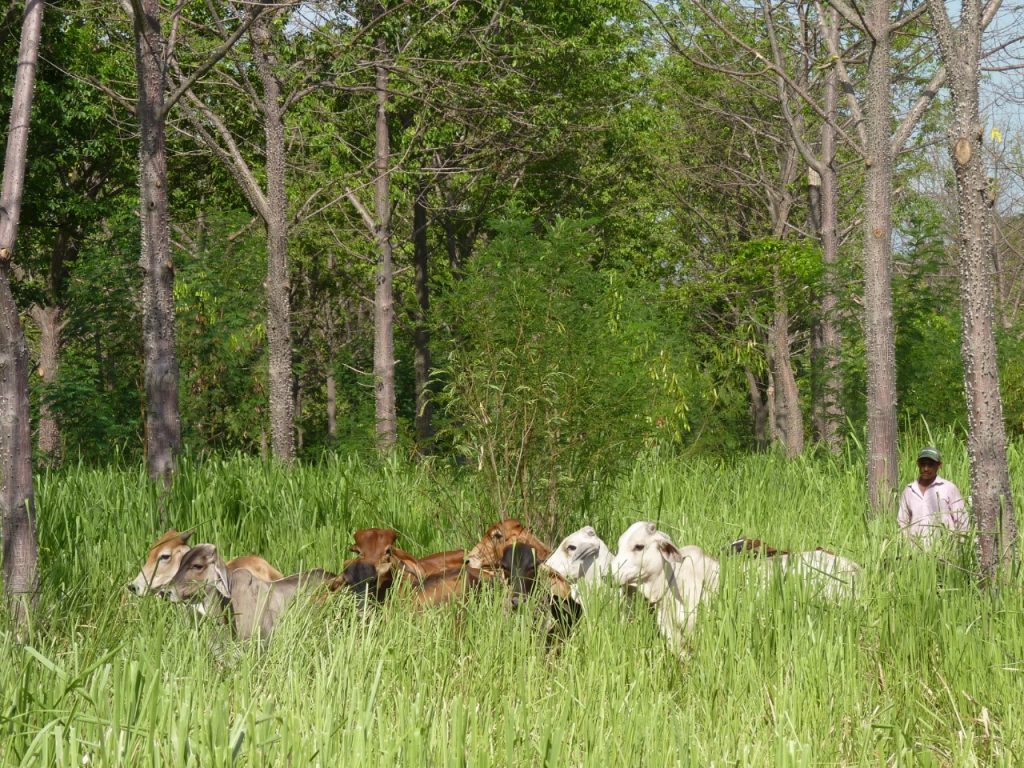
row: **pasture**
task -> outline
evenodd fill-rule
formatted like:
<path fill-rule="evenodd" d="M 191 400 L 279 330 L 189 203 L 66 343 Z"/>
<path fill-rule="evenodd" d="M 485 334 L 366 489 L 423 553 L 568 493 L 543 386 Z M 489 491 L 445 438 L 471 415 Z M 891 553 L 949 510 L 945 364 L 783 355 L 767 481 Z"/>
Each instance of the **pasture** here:
<path fill-rule="evenodd" d="M 620 533 L 635 519 L 655 520 L 681 544 L 698 544 L 713 555 L 741 534 L 792 549 L 825 547 L 861 562 L 866 575 L 853 601 L 833 605 L 810 599 L 795 582 L 781 581 L 757 594 L 739 584 L 723 555 L 723 589 L 699 616 L 685 662 L 668 651 L 647 610 L 612 598 L 591 607 L 567 639 L 548 649 L 539 607 L 510 612 L 499 590 L 486 590 L 466 606 L 414 612 L 399 598 L 361 617 L 347 595 L 289 613 L 267 649 L 235 642 L 226 630 L 156 598 L 137 599 L 125 591 L 152 540 L 167 527 L 198 527 L 194 541 L 211 541 L 232 556 L 257 551 L 286 574 L 316 566 L 339 570 L 354 528 L 384 525 L 400 530 L 404 547 L 418 554 L 473 544 L 497 512 L 472 479 L 443 470 L 337 459 L 287 472 L 243 458 L 185 465 L 161 520 L 142 471 L 72 468 L 38 479 L 41 595 L 30 636 L 24 644 L 0 637 L 0 766 L 352 766 L 927 765 L 1016 764 L 1024 760 L 1024 602 L 1020 580 L 983 594 L 972 584 L 970 552 L 914 557 L 896 538 L 894 517 L 865 525 L 862 457 L 849 454 L 841 459 L 752 456 L 729 461 L 649 457 L 593 497 L 589 508 L 565 510 L 551 543 L 589 522 L 613 549 Z M 967 462 L 962 448 L 946 443 L 948 476 L 968 492 Z M 1010 451 L 1018 510 L 1023 506 L 1024 452 L 1019 444 Z M 909 443 L 901 476 L 914 472 Z"/>

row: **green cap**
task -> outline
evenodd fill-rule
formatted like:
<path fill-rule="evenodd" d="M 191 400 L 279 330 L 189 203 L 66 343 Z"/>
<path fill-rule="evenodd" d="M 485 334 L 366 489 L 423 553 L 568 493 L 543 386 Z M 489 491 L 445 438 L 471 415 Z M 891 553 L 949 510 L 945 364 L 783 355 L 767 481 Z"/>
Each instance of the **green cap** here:
<path fill-rule="evenodd" d="M 937 448 L 931 447 L 925 447 L 918 453 L 918 460 L 925 459 L 930 459 L 938 463 L 941 463 L 941 456 Z"/>

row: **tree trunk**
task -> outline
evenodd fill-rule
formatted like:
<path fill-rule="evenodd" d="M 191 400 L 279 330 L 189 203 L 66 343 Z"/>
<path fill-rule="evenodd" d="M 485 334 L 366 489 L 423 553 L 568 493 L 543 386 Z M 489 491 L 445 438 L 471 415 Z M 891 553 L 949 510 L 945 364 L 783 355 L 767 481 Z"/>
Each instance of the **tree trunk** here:
<path fill-rule="evenodd" d="M 424 185 L 419 191 L 414 201 L 413 232 L 415 271 L 415 288 L 419 310 L 417 315 L 414 340 L 415 354 L 416 415 L 415 422 L 417 445 L 421 454 L 432 454 L 433 425 L 432 420 L 433 406 L 430 389 L 430 335 L 428 325 L 429 302 L 427 217 L 426 212 L 426 189 Z"/>
<path fill-rule="evenodd" d="M 820 415 L 818 435 L 833 454 L 841 450 L 841 427 L 843 412 L 840 400 L 842 385 L 840 374 L 840 341 L 835 322 L 838 304 L 835 287 L 838 258 L 838 176 L 835 166 L 835 123 L 837 119 L 838 75 L 836 68 L 831 67 L 826 81 L 825 108 L 828 118 L 821 127 L 821 155 L 823 170 L 819 177 L 819 214 L 817 220 L 817 232 L 821 243 L 824 272 L 824 288 L 817 330 L 819 411 Z M 834 23 L 828 27 L 838 48 L 838 25 Z"/>
<path fill-rule="evenodd" d="M 292 363 L 288 243 L 289 233 L 285 164 L 286 158 L 284 123 L 280 89 L 275 73 L 270 31 L 271 15 L 263 12 L 250 27 L 254 58 L 261 83 L 263 96 L 261 104 L 264 119 L 266 164 L 266 187 L 267 277 L 265 285 L 267 304 L 267 333 L 269 368 L 271 451 L 276 459 L 288 463 L 295 458 L 294 405 L 292 387 Z"/>
<path fill-rule="evenodd" d="M 336 442 L 337 438 L 337 427 L 336 418 L 337 408 L 336 383 L 333 370 L 329 370 L 327 374 L 326 383 L 326 402 L 328 443 L 333 446 Z M 333 356 L 329 364 L 333 364 Z"/>
<path fill-rule="evenodd" d="M 764 451 L 769 444 L 768 425 L 768 407 L 762 395 L 757 379 L 749 368 L 744 367 L 744 371 L 747 382 L 755 446 L 758 451 Z"/>
<path fill-rule="evenodd" d="M 374 311 L 374 370 L 377 446 L 379 451 L 386 453 L 393 449 L 397 441 L 394 344 L 393 333 L 394 315 L 392 281 L 393 271 L 391 232 L 390 169 L 390 146 L 387 108 L 389 75 L 385 40 L 381 37 L 377 43 L 378 57 L 375 88 L 377 97 L 374 200 L 375 204 L 377 257 Z"/>
<path fill-rule="evenodd" d="M 970 458 L 972 502 L 983 578 L 990 580 L 1001 567 L 1008 571 L 1015 562 L 1016 524 L 1008 468 L 993 315 L 994 294 L 990 275 L 994 265 L 994 238 L 988 200 L 988 181 L 982 154 L 983 125 L 980 118 L 978 99 L 982 29 L 981 10 L 976 0 L 965 1 L 959 28 L 952 28 L 944 7 L 935 0 L 929 0 L 931 15 L 938 32 L 940 50 L 950 77 L 949 83 L 953 98 L 953 120 L 950 128 L 951 152 L 956 181 L 958 217 L 958 238 L 963 322 L 962 345 L 969 427 L 968 444 Z"/>
<path fill-rule="evenodd" d="M 138 0 L 142 14 L 133 13 L 138 96 L 137 112 L 140 128 L 140 215 L 142 227 L 142 242 L 140 265 L 143 271 L 143 340 L 145 365 L 147 464 L 150 478 L 170 485 L 181 441 L 179 407 L 179 371 L 176 349 L 175 313 L 173 293 L 174 274 L 170 251 L 164 109 L 165 81 L 164 41 L 160 29 L 160 0 Z"/>
<path fill-rule="evenodd" d="M 865 196 L 864 290 L 867 387 L 867 476 L 870 511 L 874 516 L 890 508 L 897 482 L 897 440 L 895 354 L 895 340 L 891 285 L 891 237 L 893 154 L 891 141 L 892 103 L 891 90 L 889 1 L 871 0 L 867 7 L 866 21 L 872 37 L 869 53 L 865 118 L 868 163 Z"/>
<path fill-rule="evenodd" d="M 60 336 L 66 322 L 61 319 L 62 311 L 60 307 L 53 306 L 43 307 L 34 304 L 30 309 L 30 315 L 40 331 L 40 350 L 39 373 L 45 388 L 53 385 L 56 381 L 60 358 Z M 40 406 L 38 448 L 43 459 L 52 466 L 59 464 L 61 456 L 61 438 L 59 425 L 45 398 Z"/>
<path fill-rule="evenodd" d="M 790 458 L 797 456 L 803 451 L 804 444 L 803 423 L 799 400 L 799 395 L 791 360 L 789 337 L 789 316 L 781 289 L 776 289 L 776 307 L 773 324 L 770 333 L 771 354 L 775 394 L 774 423 L 777 440 L 782 445 L 785 455 Z"/>
<path fill-rule="evenodd" d="M 11 262 L 16 242 L 23 192 L 31 111 L 44 7 L 43 0 L 27 0 L 21 35 L 17 68 L 12 96 L 10 122 L 0 194 L 0 481 L 0 534 L 2 538 L 4 591 L 15 623 L 24 627 L 37 587 L 37 548 L 32 470 L 32 453 L 28 391 L 28 350 L 10 283 Z"/>

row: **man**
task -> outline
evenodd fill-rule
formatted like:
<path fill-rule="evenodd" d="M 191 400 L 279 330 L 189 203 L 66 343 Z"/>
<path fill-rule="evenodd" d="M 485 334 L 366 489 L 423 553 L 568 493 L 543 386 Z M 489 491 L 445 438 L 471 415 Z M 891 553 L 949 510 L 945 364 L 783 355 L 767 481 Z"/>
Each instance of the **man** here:
<path fill-rule="evenodd" d="M 957 486 L 937 475 L 942 463 L 939 451 L 933 447 L 926 447 L 919 452 L 917 462 L 919 473 L 917 480 L 907 485 L 902 494 L 899 505 L 898 520 L 901 531 L 910 539 L 926 545 L 930 544 L 943 528 L 959 532 L 967 531 L 968 523 L 964 500 Z"/>

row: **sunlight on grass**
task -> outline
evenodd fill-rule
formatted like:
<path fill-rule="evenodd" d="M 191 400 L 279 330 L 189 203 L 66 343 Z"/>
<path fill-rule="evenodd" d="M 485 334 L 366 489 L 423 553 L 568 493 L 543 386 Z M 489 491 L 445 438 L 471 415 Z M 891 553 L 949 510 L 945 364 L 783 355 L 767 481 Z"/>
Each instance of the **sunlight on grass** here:
<path fill-rule="evenodd" d="M 588 509 L 565 510 L 562 535 L 589 521 L 611 545 L 634 519 L 654 519 L 680 543 L 700 545 L 713 554 L 742 533 L 791 549 L 822 546 L 860 561 L 866 574 L 854 600 L 827 604 L 787 580 L 754 591 L 726 561 L 721 592 L 701 616 L 685 663 L 667 650 L 646 608 L 598 596 L 573 635 L 551 650 L 545 644 L 542 607 L 511 614 L 495 590 L 486 590 L 464 607 L 416 613 L 399 598 L 363 617 L 345 597 L 290 612 L 267 650 L 235 642 L 226 630 L 158 599 L 131 598 L 123 587 L 137 571 L 148 545 L 165 527 L 198 528 L 193 541 L 213 541 L 229 556 L 259 552 L 285 573 L 316 566 L 339 570 L 353 529 L 373 525 L 395 526 L 409 550 L 427 552 L 472 543 L 484 529 L 491 506 L 471 478 L 392 465 L 374 466 L 340 459 L 287 472 L 244 458 L 185 466 L 162 517 L 141 472 L 73 468 L 39 480 L 42 595 L 29 643 L 0 639 L 0 764 L 33 766 L 172 766 L 393 765 L 470 766 L 1010 764 L 1024 758 L 1024 604 L 1019 580 L 985 594 L 973 586 L 971 552 L 952 551 L 936 558 L 912 553 L 895 541 L 892 519 L 865 525 L 860 461 L 759 456 L 728 461 L 647 459 L 601 493 Z M 944 446 L 961 487 L 967 485 L 963 451 Z M 1016 478 L 1024 468 L 1020 447 L 1010 452 Z"/>

